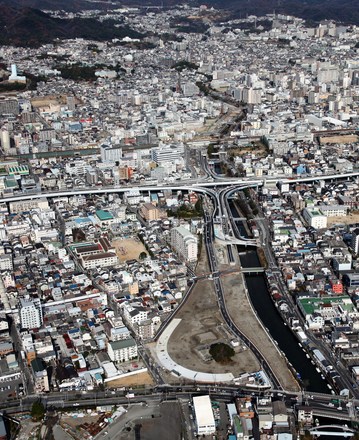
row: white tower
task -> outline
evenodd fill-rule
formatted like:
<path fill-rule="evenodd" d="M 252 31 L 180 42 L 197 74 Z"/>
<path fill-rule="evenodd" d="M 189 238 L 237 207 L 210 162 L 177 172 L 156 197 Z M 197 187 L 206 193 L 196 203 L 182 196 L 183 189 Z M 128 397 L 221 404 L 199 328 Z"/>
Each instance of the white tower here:
<path fill-rule="evenodd" d="M 11 74 L 9 77 L 8 81 L 11 82 L 26 82 L 26 77 L 24 76 L 18 76 L 17 72 L 17 68 L 16 64 L 11 64 Z"/>
<path fill-rule="evenodd" d="M 11 77 L 17 77 L 17 69 L 16 64 L 12 64 L 11 67 Z"/>

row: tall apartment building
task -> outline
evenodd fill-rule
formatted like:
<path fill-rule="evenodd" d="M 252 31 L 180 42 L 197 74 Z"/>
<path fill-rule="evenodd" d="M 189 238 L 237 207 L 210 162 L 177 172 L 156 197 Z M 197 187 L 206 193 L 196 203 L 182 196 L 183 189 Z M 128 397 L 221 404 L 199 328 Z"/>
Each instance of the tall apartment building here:
<path fill-rule="evenodd" d="M 148 221 L 153 221 L 157 220 L 162 217 L 161 216 L 161 211 L 155 206 L 151 203 L 144 203 L 140 209 L 140 212 L 143 218 L 144 218 Z"/>
<path fill-rule="evenodd" d="M 177 254 L 185 260 L 189 262 L 194 262 L 197 260 L 198 246 L 198 239 L 192 233 L 182 226 L 171 229 L 171 245 Z"/>
<path fill-rule="evenodd" d="M 138 354 L 136 341 L 132 338 L 123 340 L 113 341 L 109 343 L 107 348 L 108 354 L 111 360 L 117 362 L 124 362 L 136 358 Z"/>
<path fill-rule="evenodd" d="M 307 208 L 303 210 L 303 216 L 306 221 L 309 225 L 310 226 L 316 229 L 322 229 L 327 227 L 327 217 L 318 209 L 320 208 L 314 209 Z"/>
<path fill-rule="evenodd" d="M 9 132 L 6 127 L 2 127 L 0 131 L 0 143 L 2 148 L 5 153 L 10 149 L 11 145 L 10 140 L 10 136 Z"/>
<path fill-rule="evenodd" d="M 68 109 L 72 111 L 76 109 L 76 100 L 74 96 L 69 95 L 69 96 L 66 97 L 66 102 Z"/>
<path fill-rule="evenodd" d="M 34 379 L 35 379 L 34 383 L 35 387 L 35 392 L 39 393 L 46 392 L 50 390 L 49 385 L 49 381 L 46 364 L 42 358 L 36 358 L 31 361 L 31 366 L 33 374 Z"/>
<path fill-rule="evenodd" d="M 131 167 L 129 167 L 126 165 L 127 166 L 119 167 L 118 168 L 119 179 L 121 180 L 129 180 L 131 177 L 133 173 L 133 171 Z"/>
<path fill-rule="evenodd" d="M 0 255 L 0 271 L 8 271 L 13 269 L 13 259 L 12 254 L 2 254 L 4 255 Z"/>
<path fill-rule="evenodd" d="M 107 145 L 104 144 L 100 146 L 101 160 L 104 163 L 109 163 L 120 162 L 122 157 L 122 148 L 120 147 L 114 147 Z"/>
<path fill-rule="evenodd" d="M 352 234 L 351 245 L 352 250 L 357 254 L 359 253 L 359 228 L 356 228 L 353 232 Z"/>
<path fill-rule="evenodd" d="M 40 328 L 43 322 L 43 315 L 42 310 L 41 303 L 39 298 L 32 298 L 34 299 L 26 298 L 20 298 L 19 311 L 20 318 L 21 328 L 26 329 L 31 329 Z"/>

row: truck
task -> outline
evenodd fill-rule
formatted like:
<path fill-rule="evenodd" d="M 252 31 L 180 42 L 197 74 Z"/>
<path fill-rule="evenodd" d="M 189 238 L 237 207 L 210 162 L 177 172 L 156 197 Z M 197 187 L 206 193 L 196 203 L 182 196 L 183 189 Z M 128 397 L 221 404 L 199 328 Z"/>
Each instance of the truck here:
<path fill-rule="evenodd" d="M 134 393 L 130 393 L 130 392 L 126 394 L 126 398 L 131 399 L 129 398 L 134 398 L 135 396 L 135 394 Z"/>

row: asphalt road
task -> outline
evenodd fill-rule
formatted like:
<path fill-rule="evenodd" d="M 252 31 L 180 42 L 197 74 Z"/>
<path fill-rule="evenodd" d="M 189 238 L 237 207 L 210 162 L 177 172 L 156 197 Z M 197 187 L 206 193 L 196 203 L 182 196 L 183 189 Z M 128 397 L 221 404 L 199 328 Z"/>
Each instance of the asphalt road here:
<path fill-rule="evenodd" d="M 210 269 L 212 273 L 215 291 L 218 301 L 218 305 L 224 320 L 235 336 L 240 338 L 252 351 L 260 362 L 263 369 L 271 381 L 274 388 L 279 389 L 281 388 L 280 382 L 276 377 L 264 357 L 254 344 L 243 334 L 240 331 L 231 319 L 226 306 L 223 293 L 223 288 L 221 280 L 218 276 L 219 274 L 218 268 L 213 246 L 213 227 L 212 220 L 207 212 L 205 214 L 205 230 L 204 237 Z"/>

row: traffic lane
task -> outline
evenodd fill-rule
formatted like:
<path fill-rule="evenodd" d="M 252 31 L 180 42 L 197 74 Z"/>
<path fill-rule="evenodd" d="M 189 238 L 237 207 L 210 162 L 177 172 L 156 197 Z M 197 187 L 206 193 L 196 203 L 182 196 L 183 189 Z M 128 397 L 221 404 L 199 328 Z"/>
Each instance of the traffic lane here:
<path fill-rule="evenodd" d="M 262 367 L 268 377 L 273 385 L 278 388 L 282 388 L 278 380 L 276 380 L 269 365 L 263 356 L 260 352 L 250 341 L 246 336 L 242 334 L 242 333 L 231 320 L 225 305 L 223 298 L 223 292 L 221 288 L 219 288 L 219 299 L 220 309 L 223 317 L 225 321 L 232 331 L 238 337 L 250 348 L 257 358 L 261 361 Z"/>

